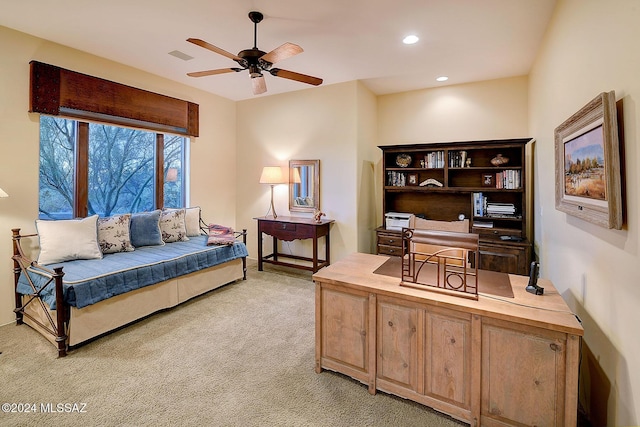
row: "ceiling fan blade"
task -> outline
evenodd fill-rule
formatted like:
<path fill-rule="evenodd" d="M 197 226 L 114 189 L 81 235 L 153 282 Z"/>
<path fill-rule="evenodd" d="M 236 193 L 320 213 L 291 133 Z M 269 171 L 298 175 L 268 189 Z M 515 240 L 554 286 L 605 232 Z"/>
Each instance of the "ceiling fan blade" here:
<path fill-rule="evenodd" d="M 252 86 L 253 92 L 254 95 L 258 95 L 263 93 L 267 91 L 266 84 L 265 80 L 263 75 L 260 75 L 256 77 L 251 77 Z"/>
<path fill-rule="evenodd" d="M 225 68 L 223 69 L 218 69 L 187 73 L 188 76 L 193 77 L 201 77 L 222 74 L 232 72 L 238 72 L 244 70 L 241 68 Z"/>
<path fill-rule="evenodd" d="M 323 82 L 323 79 L 311 76 L 290 71 L 277 68 L 274 68 L 268 71 L 275 76 L 297 81 L 317 86 Z"/>
<path fill-rule="evenodd" d="M 292 43 L 287 42 L 267 53 L 260 58 L 260 60 L 272 64 L 296 55 L 302 53 L 303 49 L 299 46 Z"/>
<path fill-rule="evenodd" d="M 238 62 L 242 62 L 243 59 L 236 55 L 215 46 L 207 42 L 200 39 L 194 38 L 188 38 L 187 41 L 207 49 L 231 59 Z"/>

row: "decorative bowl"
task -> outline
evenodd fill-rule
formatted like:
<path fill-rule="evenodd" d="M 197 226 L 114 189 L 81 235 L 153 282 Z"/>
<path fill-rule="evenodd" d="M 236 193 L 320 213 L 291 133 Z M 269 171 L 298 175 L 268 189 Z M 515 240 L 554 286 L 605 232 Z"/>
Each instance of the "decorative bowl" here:
<path fill-rule="evenodd" d="M 396 158 L 396 162 L 397 166 L 405 168 L 405 167 L 409 167 L 411 164 L 412 159 L 410 155 L 406 154 L 399 154 Z"/>
<path fill-rule="evenodd" d="M 502 155 L 502 154 L 498 154 L 490 161 L 492 165 L 497 166 L 502 166 L 506 165 L 509 161 L 509 158 Z"/>

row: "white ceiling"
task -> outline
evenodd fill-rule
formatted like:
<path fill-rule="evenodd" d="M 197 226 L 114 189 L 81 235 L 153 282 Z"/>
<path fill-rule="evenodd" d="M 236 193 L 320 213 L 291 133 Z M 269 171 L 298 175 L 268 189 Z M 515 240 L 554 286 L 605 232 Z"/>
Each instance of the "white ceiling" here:
<path fill-rule="evenodd" d="M 266 18 L 258 25 L 258 48 L 267 52 L 288 41 L 300 45 L 304 53 L 277 63 L 276 67 L 323 78 L 323 85 L 360 80 L 377 95 L 439 86 L 525 75 L 529 72 L 557 0 L 213 0 L 0 0 L 0 25 L 106 58 L 234 100 L 253 98 L 248 71 L 196 78 L 188 77 L 187 72 L 238 66 L 233 60 L 186 42 L 189 37 L 200 38 L 234 54 L 253 47 L 253 24 L 248 17 L 248 11 L 261 11 Z M 268 91 L 264 96 L 314 87 L 267 74 L 265 78 Z M 421 37 L 416 45 L 403 45 L 401 39 L 411 32 Z M 168 54 L 175 49 L 195 58 L 185 62 Z M 445 84 L 434 81 L 440 75 L 450 76 Z"/>

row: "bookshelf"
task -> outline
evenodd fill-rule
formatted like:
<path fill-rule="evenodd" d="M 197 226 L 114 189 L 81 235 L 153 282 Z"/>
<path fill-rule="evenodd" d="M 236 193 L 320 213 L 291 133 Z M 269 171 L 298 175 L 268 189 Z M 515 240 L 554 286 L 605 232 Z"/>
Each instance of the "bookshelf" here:
<path fill-rule="evenodd" d="M 530 223 L 527 217 L 527 178 L 525 149 L 531 138 L 380 146 L 383 154 L 383 213 L 394 212 L 412 213 L 421 218 L 446 221 L 458 220 L 461 215 L 470 220 L 470 231 L 480 235 L 480 268 L 524 275 L 528 274 L 532 252 L 529 234 Z M 384 216 L 382 226 L 377 229 L 378 253 L 397 255 L 402 251 L 389 242 L 397 243 L 401 232 L 384 229 Z"/>

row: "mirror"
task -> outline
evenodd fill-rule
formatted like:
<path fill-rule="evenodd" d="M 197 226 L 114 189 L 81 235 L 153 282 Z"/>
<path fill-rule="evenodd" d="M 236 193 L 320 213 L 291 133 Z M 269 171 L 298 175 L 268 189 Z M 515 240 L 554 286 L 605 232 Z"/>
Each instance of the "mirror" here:
<path fill-rule="evenodd" d="M 319 196 L 319 160 L 290 160 L 289 165 L 289 211 L 301 211 L 312 212 L 320 209 Z"/>

